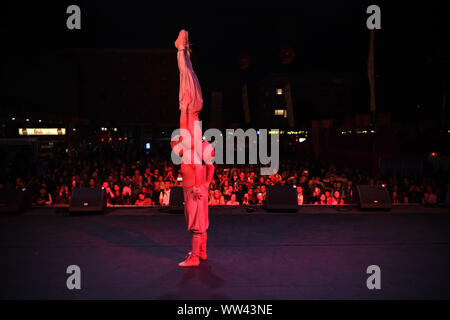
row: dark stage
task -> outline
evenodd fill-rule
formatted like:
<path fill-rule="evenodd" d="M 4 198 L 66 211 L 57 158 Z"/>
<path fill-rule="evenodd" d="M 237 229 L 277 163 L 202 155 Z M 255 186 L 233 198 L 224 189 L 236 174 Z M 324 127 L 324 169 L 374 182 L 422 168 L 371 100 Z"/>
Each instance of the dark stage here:
<path fill-rule="evenodd" d="M 419 206 L 396 207 L 390 212 L 362 213 L 354 209 L 347 212 L 337 211 L 333 208 L 305 206 L 297 213 L 266 213 L 261 210 L 249 213 L 242 208 L 211 208 L 208 259 L 197 268 L 183 269 L 177 266 L 190 248 L 190 236 L 185 229 L 184 215 L 166 213 L 147 208 L 109 209 L 104 215 L 88 216 L 69 216 L 64 209 L 34 209 L 19 215 L 4 215 L 0 216 L 1 242 L 1 299 L 409 299 L 450 298 L 450 216 L 447 208 L 426 208 Z M 66 289 L 66 267 L 77 264 L 81 269 L 81 290 Z M 368 265 L 378 265 L 381 269 L 381 290 L 368 290 L 366 285 Z"/>

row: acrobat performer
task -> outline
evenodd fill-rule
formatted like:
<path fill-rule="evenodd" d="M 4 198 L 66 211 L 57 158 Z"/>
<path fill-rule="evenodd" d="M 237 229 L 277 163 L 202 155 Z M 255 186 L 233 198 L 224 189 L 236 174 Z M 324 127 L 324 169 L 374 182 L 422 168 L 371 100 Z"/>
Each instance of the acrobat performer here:
<path fill-rule="evenodd" d="M 187 224 L 187 228 L 192 234 L 192 251 L 188 253 L 186 260 L 178 264 L 183 267 L 191 267 L 198 266 L 201 260 L 207 260 L 206 246 L 207 244 L 207 230 L 209 226 L 209 218 L 208 197 L 209 185 L 213 178 L 214 170 L 214 165 L 211 163 L 214 156 L 214 151 L 208 142 L 201 142 L 202 135 L 198 115 L 203 106 L 203 102 L 201 90 L 199 82 L 193 70 L 190 58 L 190 51 L 187 31 L 181 30 L 175 44 L 178 50 L 177 57 L 180 74 L 180 92 L 179 96 L 180 112 L 180 122 L 181 136 L 178 141 L 183 145 L 179 155 L 182 156 L 181 171 L 183 178 L 183 187 L 185 207 L 184 211 Z"/>

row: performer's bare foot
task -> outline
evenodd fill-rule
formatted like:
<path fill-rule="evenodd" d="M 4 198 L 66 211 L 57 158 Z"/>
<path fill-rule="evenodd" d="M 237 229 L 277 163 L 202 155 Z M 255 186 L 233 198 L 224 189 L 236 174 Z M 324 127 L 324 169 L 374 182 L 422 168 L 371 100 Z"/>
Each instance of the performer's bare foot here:
<path fill-rule="evenodd" d="M 185 261 L 179 263 L 179 266 L 182 267 L 196 267 L 200 265 L 199 257 L 192 254 L 190 251 Z"/>

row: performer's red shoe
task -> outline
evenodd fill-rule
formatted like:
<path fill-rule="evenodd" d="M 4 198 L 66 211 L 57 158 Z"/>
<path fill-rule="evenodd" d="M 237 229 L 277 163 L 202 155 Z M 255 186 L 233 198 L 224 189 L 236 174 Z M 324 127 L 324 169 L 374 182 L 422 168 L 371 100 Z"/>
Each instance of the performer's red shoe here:
<path fill-rule="evenodd" d="M 192 254 L 190 251 L 185 261 L 179 263 L 179 266 L 182 267 L 196 267 L 200 265 L 199 257 Z"/>

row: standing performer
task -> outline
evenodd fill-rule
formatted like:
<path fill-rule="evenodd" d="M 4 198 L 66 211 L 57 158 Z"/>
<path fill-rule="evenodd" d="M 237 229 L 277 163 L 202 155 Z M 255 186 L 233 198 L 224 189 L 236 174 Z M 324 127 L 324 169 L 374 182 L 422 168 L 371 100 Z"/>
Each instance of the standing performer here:
<path fill-rule="evenodd" d="M 213 178 L 214 168 L 212 161 L 214 154 L 210 144 L 206 142 L 201 143 L 201 137 L 202 135 L 198 115 L 202 108 L 203 104 L 201 89 L 190 60 L 190 51 L 187 31 L 181 30 L 175 45 L 178 50 L 177 57 L 180 74 L 180 92 L 179 96 L 180 110 L 180 122 L 181 136 L 176 144 L 181 141 L 182 149 L 180 152 L 180 157 L 182 154 L 181 172 L 183 177 L 183 185 L 185 208 L 185 216 L 187 224 L 187 228 L 192 234 L 192 250 L 188 255 L 185 261 L 179 263 L 179 267 L 189 267 L 198 266 L 201 260 L 207 260 L 206 248 L 207 238 L 207 230 L 209 226 L 208 209 L 208 197 L 209 185 Z M 203 153 L 210 155 L 204 157 Z M 201 160 L 205 161 L 204 165 Z"/>

